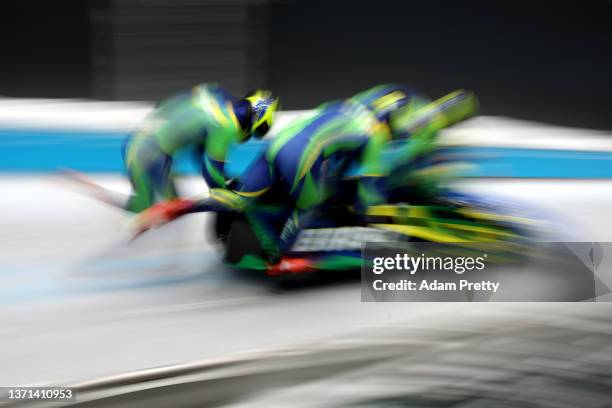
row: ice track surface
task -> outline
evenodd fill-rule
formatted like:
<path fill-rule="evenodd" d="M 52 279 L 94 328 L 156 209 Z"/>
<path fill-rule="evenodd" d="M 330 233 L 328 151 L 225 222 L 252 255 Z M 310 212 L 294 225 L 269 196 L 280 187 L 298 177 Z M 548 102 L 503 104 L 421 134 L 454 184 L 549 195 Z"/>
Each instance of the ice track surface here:
<path fill-rule="evenodd" d="M 571 320 L 576 311 L 584 315 L 610 315 L 612 304 L 603 303 L 574 305 L 528 304 L 437 304 L 417 303 L 375 304 L 361 303 L 358 281 L 285 292 L 278 291 L 257 273 L 237 272 L 222 266 L 203 236 L 205 215 L 189 216 L 129 244 L 129 216 L 67 189 L 65 185 L 47 176 L 6 176 L 0 181 L 0 304 L 0 385 L 48 384 L 67 384 L 140 369 L 234 355 L 255 350 L 270 350 L 328 341 L 337 338 L 359 338 L 360 333 L 371 333 L 408 324 L 447 327 L 450 315 L 489 314 L 491 326 L 508 324 L 493 317 L 512 315 L 517 320 L 533 318 L 541 313 Z M 513 198 L 537 207 L 564 221 L 572 235 L 582 241 L 612 241 L 612 181 L 514 180 L 475 180 L 462 185 L 465 190 Z M 127 182 L 111 177 L 101 177 L 97 180 L 119 190 L 127 190 Z M 199 180 L 189 179 L 182 182 L 182 192 L 189 193 L 203 188 Z M 282 406 L 284 400 L 281 394 L 271 399 Z"/>

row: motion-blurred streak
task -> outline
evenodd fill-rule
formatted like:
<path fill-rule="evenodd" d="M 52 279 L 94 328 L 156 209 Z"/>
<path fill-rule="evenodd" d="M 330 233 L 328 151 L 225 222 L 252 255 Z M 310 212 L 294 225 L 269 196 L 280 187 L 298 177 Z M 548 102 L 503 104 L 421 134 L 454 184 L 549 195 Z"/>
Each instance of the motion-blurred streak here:
<path fill-rule="evenodd" d="M 432 313 L 429 319 L 417 321 L 405 320 L 383 327 L 371 327 L 347 337 L 337 338 L 296 348 L 271 349 L 233 355 L 223 358 L 140 371 L 74 384 L 80 406 L 146 406 L 151 407 L 176 406 L 232 406 L 299 407 L 455 405 L 486 406 L 601 406 L 612 398 L 612 390 L 608 387 L 611 333 L 607 329 L 612 322 L 610 305 L 521 305 L 497 304 L 486 309 L 463 306 L 450 315 Z"/>

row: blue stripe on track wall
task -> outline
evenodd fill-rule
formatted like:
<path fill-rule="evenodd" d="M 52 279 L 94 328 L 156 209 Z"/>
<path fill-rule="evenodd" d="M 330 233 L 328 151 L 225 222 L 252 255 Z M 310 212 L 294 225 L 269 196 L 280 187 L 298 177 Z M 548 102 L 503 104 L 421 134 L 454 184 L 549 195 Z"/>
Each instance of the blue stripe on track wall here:
<path fill-rule="evenodd" d="M 124 172 L 122 153 L 122 149 L 127 133 L 89 131 L 85 132 L 69 131 L 35 131 L 13 130 L 0 130 L 0 172 L 36 173 L 46 173 L 68 168 L 74 170 L 90 173 L 103 173 Z M 187 154 L 179 155 L 177 171 L 183 173 L 198 173 Z"/>
<path fill-rule="evenodd" d="M 35 173 L 45 173 L 67 168 L 90 173 L 104 173 L 123 172 L 122 147 L 126 134 L 118 132 L 101 132 L 9 130 L 0 130 L 0 172 Z M 489 147 L 460 147 L 448 149 L 448 153 L 457 158 L 470 158 L 480 166 L 472 175 L 480 177 L 555 178 L 612 178 L 612 152 L 597 152 Z M 229 173 L 236 175 L 245 169 L 254 157 L 261 153 L 266 141 L 251 141 L 240 146 L 232 151 L 229 158 Z M 177 158 L 177 172 L 185 174 L 198 174 L 197 170 L 186 153 Z"/>

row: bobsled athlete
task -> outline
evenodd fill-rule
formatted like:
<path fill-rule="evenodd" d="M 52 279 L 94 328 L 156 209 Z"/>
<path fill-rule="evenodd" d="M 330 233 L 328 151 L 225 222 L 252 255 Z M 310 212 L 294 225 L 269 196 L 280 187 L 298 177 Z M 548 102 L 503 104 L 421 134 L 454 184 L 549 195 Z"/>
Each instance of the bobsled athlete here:
<path fill-rule="evenodd" d="M 351 98 L 363 104 L 371 110 L 378 120 L 388 126 L 393 140 L 409 140 L 413 146 L 410 150 L 413 154 L 401 156 L 401 160 L 406 162 L 413 158 L 416 153 L 422 153 L 424 148 L 432 148 L 431 139 L 436 136 L 438 131 L 468 118 L 476 114 L 478 110 L 478 100 L 472 92 L 461 90 L 454 91 L 433 102 L 426 96 L 402 85 L 385 84 L 377 86 L 355 95 Z"/>
<path fill-rule="evenodd" d="M 279 234 L 270 233 L 267 237 L 259 234 L 270 232 L 263 225 L 252 225 L 272 262 L 291 247 L 299 231 L 309 225 L 311 212 L 336 192 L 322 179 L 328 175 L 330 163 L 334 163 L 336 168 L 346 169 L 348 164 L 356 164 L 359 169 L 357 180 L 358 186 L 353 208 L 356 214 L 364 214 L 368 207 L 386 202 L 386 182 L 391 169 L 390 164 L 382 160 L 382 151 L 393 136 L 387 121 L 379 119 L 375 105 L 370 106 L 355 98 L 346 100 L 327 103 L 318 108 L 315 114 L 287 126 L 271 142 L 265 154 L 255 161 L 231 189 L 212 189 L 208 198 L 196 200 L 176 200 L 155 206 L 140 216 L 138 234 L 188 213 L 204 211 L 223 211 L 240 212 L 247 211 L 252 203 L 262 196 L 274 185 L 282 185 L 291 199 L 292 213 Z M 423 103 L 422 108 L 433 115 L 442 115 L 442 111 Z M 403 132 L 418 133 L 422 118 L 413 127 Z M 441 104 L 448 99 L 460 102 L 462 93 L 436 102 Z M 451 121 L 432 118 L 432 122 L 442 125 Z M 344 174 L 341 169 L 335 173 L 339 178 Z M 410 106 L 410 101 L 402 106 Z M 413 152 L 407 148 L 406 154 Z"/>
<path fill-rule="evenodd" d="M 199 200 L 175 200 L 155 206 L 140 216 L 140 232 L 169 221 L 186 213 L 206 211 L 244 211 L 275 184 L 281 184 L 291 200 L 292 213 L 281 233 L 276 254 L 270 254 L 272 258 L 290 246 L 299 230 L 306 224 L 306 213 L 322 203 L 332 192 L 326 189 L 322 179 L 324 162 L 331 160 L 353 162 L 358 160 L 364 172 L 359 179 L 358 195 L 355 206 L 357 212 L 384 201 L 384 184 L 387 171 L 380 157 L 382 150 L 391 137 L 387 129 L 363 104 L 348 99 L 324 104 L 317 109 L 316 113 L 293 123 L 281 130 L 268 146 L 266 152 L 256 160 L 240 179 L 235 182 L 231 190 L 220 188 L 211 190 L 209 197 Z"/>
<path fill-rule="evenodd" d="M 476 115 L 479 108 L 478 100 L 472 92 L 461 90 L 454 91 L 433 102 L 428 97 L 405 86 L 388 84 L 376 86 L 352 97 L 365 105 L 378 117 L 376 118 L 388 126 L 398 152 L 390 165 L 392 169 L 387 181 L 390 197 L 399 196 L 404 200 L 408 197 L 415 201 L 432 199 L 438 193 L 443 180 L 454 177 L 458 171 L 464 171 L 466 166 L 440 161 L 440 157 L 436 155 L 434 164 L 434 152 L 439 146 L 436 142 L 439 131 Z"/>
<path fill-rule="evenodd" d="M 242 99 L 236 99 L 219 86 L 214 84 L 202 84 L 193 87 L 191 91 L 180 93 L 159 103 L 147 119 L 143 127 L 129 137 L 124 146 L 124 161 L 133 191 L 128 197 L 122 196 L 89 182 L 77 174 L 72 176 L 89 185 L 91 194 L 104 201 L 135 213 L 143 211 L 158 201 L 178 198 L 171 169 L 173 158 L 178 151 L 190 149 L 207 183 L 210 188 L 225 188 L 224 165 L 230 144 L 243 142 L 251 136 L 259 138 L 266 134 L 272 124 L 280 101 L 267 90 L 258 90 L 250 93 Z"/>

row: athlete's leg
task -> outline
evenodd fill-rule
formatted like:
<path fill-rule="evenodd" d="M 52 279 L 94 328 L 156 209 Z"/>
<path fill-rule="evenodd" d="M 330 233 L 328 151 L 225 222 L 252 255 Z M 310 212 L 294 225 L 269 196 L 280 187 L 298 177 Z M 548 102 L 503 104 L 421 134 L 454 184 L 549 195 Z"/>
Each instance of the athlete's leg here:
<path fill-rule="evenodd" d="M 126 203 L 124 208 L 128 211 L 138 213 L 148 208 L 156 202 L 162 199 L 168 200 L 177 197 L 176 189 L 171 173 L 172 158 L 163 152 L 153 137 L 137 137 L 128 143 L 125 152 L 125 159 L 126 167 L 132 188 L 132 193 Z"/>
<path fill-rule="evenodd" d="M 319 217 L 321 208 L 329 204 L 330 199 L 343 199 L 335 196 L 340 191 L 338 181 L 347 167 L 359 157 L 359 148 L 351 148 L 337 149 L 332 156 L 326 158 L 322 148 L 317 154 L 318 156 L 307 169 L 303 169 L 300 173 L 304 176 L 296 183 L 288 177 L 296 172 L 284 175 L 283 179 L 289 181 L 294 188 L 292 194 L 295 206 L 283 228 L 280 235 L 279 244 L 281 254 L 290 250 L 302 230 L 315 227 L 320 227 L 320 221 Z M 279 155 L 279 160 L 284 160 L 285 156 Z"/>
<path fill-rule="evenodd" d="M 308 149 L 296 150 L 299 152 L 317 157 L 315 161 L 310 161 L 305 167 L 303 157 L 295 157 L 296 147 L 304 142 L 308 144 L 308 140 L 295 140 L 295 143 L 289 143 L 280 151 L 275 160 L 275 167 L 279 172 L 286 187 L 289 191 L 292 202 L 294 208 L 281 230 L 279 240 L 279 249 L 281 254 L 290 250 L 301 230 L 308 227 L 311 223 L 310 211 L 322 203 L 325 198 L 325 190 L 322 179 L 322 167 L 324 160 L 322 148 L 315 152 Z"/>

